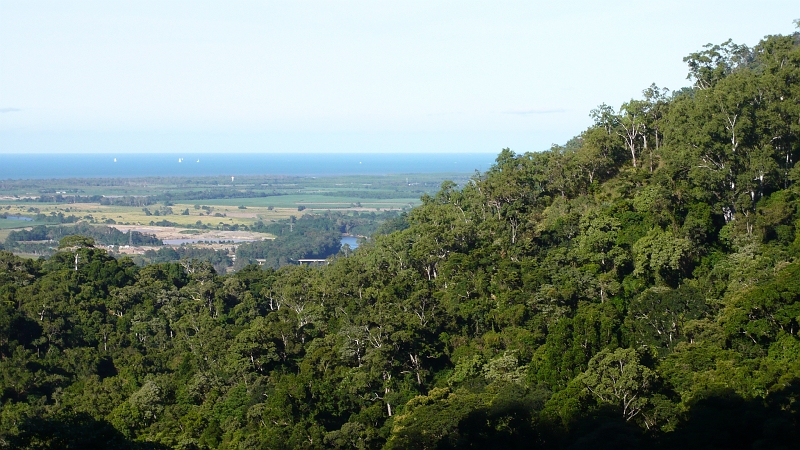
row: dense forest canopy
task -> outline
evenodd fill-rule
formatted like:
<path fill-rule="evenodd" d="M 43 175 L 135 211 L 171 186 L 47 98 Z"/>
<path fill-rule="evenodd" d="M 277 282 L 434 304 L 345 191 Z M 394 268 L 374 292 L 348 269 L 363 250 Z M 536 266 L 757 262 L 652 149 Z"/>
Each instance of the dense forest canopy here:
<path fill-rule="evenodd" d="M 72 239 L 48 260 L 27 260 L 0 253 L 0 448 L 363 448 L 793 448 L 800 437 L 800 273 L 798 223 L 800 132 L 800 33 L 768 37 L 752 48 L 727 42 L 687 56 L 692 87 L 673 92 L 654 86 L 618 109 L 603 104 L 591 113 L 596 123 L 566 144 L 540 153 L 501 152 L 492 168 L 461 187 L 447 182 L 419 207 L 384 224 L 370 242 L 322 267 L 286 266 L 277 270 L 249 265 L 228 276 L 218 276 L 210 264 L 187 260 L 136 267 L 129 259 L 114 260 L 88 240 Z"/>

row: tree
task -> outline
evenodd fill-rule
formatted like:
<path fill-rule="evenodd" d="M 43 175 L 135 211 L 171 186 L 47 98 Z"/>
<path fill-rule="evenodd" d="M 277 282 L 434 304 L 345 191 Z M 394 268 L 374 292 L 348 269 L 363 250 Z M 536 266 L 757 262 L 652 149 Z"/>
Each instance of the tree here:
<path fill-rule="evenodd" d="M 80 248 L 90 248 L 94 247 L 95 243 L 94 239 L 85 236 L 79 235 L 70 235 L 66 236 L 59 241 L 59 249 L 63 249 L 75 247 Z"/>
<path fill-rule="evenodd" d="M 647 103 L 643 101 L 632 100 L 625 103 L 620 107 L 620 111 L 616 121 L 619 127 L 616 133 L 622 137 L 631 155 L 632 164 L 634 168 L 638 167 L 637 163 L 638 143 L 641 139 L 646 139 L 646 123 L 645 125 Z"/>
<path fill-rule="evenodd" d="M 647 404 L 649 394 L 656 379 L 656 374 L 650 369 L 640 363 L 639 357 L 635 350 L 620 348 L 614 350 L 603 350 L 590 360 L 587 370 L 576 378 L 580 381 L 592 395 L 602 402 L 618 407 L 624 419 L 630 421 L 640 414 Z"/>
<path fill-rule="evenodd" d="M 695 86 L 702 90 L 711 88 L 718 82 L 732 73 L 737 69 L 744 67 L 752 60 L 752 54 L 748 46 L 734 44 L 730 39 L 719 45 L 708 44 L 704 46 L 705 50 L 693 53 L 682 60 L 688 64 L 690 71 L 687 79 L 694 80 Z"/>
<path fill-rule="evenodd" d="M 686 266 L 691 249 L 691 243 L 686 239 L 677 237 L 669 230 L 665 231 L 654 227 L 648 234 L 637 241 L 633 247 L 635 267 L 634 274 L 654 276 L 658 281 L 674 283 L 674 279 Z"/>
<path fill-rule="evenodd" d="M 702 319 L 709 310 L 701 294 L 697 289 L 683 284 L 677 289 L 672 289 L 661 287 L 655 287 L 646 291 L 631 301 L 628 314 L 628 325 L 632 330 L 636 345 L 650 345 L 663 354 L 672 351 L 678 343 L 685 340 L 685 328 L 690 321 Z"/>

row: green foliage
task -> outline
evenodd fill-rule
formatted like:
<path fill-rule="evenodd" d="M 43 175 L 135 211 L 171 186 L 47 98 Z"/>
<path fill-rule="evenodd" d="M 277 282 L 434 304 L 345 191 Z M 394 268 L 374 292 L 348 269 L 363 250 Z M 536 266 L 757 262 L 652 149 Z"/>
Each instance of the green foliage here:
<path fill-rule="evenodd" d="M 59 242 L 59 249 L 74 247 L 94 247 L 94 239 L 79 235 L 71 235 L 63 238 Z"/>
<path fill-rule="evenodd" d="M 639 415 L 648 403 L 648 396 L 656 379 L 656 374 L 649 368 L 641 364 L 636 350 L 619 348 L 613 351 L 604 350 L 595 355 L 589 362 L 587 370 L 577 377 L 577 381 L 584 384 L 589 392 L 601 402 L 612 405 L 618 409 L 627 422 Z"/>
<path fill-rule="evenodd" d="M 686 328 L 689 322 L 702 319 L 708 311 L 708 306 L 699 290 L 687 285 L 683 285 L 676 289 L 661 287 L 653 287 L 631 300 L 628 307 L 627 324 L 630 328 L 632 338 L 636 347 L 648 346 L 663 355 L 673 350 L 678 344 L 686 340 Z"/>
<path fill-rule="evenodd" d="M 145 255 L 154 263 L 140 267 L 127 258 L 115 260 L 92 242 L 105 243 L 95 234 L 64 237 L 42 227 L 12 235 L 9 244 L 63 238 L 60 250 L 46 260 L 27 260 L 0 251 L 0 448 L 532 448 L 792 448 L 797 441 L 800 368 L 800 263 L 797 259 L 798 190 L 800 42 L 797 36 L 770 36 L 752 49 L 726 42 L 687 57 L 694 86 L 672 94 L 653 85 L 618 110 L 603 104 L 591 113 L 596 123 L 566 144 L 541 153 L 519 155 L 504 148 L 491 169 L 460 186 L 448 181 L 409 212 L 309 215 L 254 226 L 276 236 L 276 241 L 239 245 L 235 273 L 222 275 L 228 264 L 221 254 L 165 249 Z M 338 251 L 341 233 L 373 237 L 354 252 Z M 293 259 L 329 257 L 326 266 L 286 265 Z"/>
<path fill-rule="evenodd" d="M 268 224 L 259 221 L 251 228 L 255 231 L 267 232 L 276 236 L 275 240 L 271 240 L 242 244 L 237 248 L 235 270 L 250 264 L 258 263 L 275 268 L 295 263 L 299 259 L 323 259 L 337 254 L 342 247 L 340 242 L 342 234 L 369 236 L 376 232 L 384 221 L 399 220 L 395 211 L 377 214 L 366 213 L 350 216 L 339 213 L 330 213 L 323 215 L 306 214 L 298 219 L 293 216 L 289 219 Z"/>
<path fill-rule="evenodd" d="M 6 240 L 6 245 L 9 250 L 48 255 L 52 254 L 53 241 L 58 241 L 70 236 L 81 236 L 92 241 L 92 245 L 98 244 L 105 245 L 125 245 L 129 244 L 138 245 L 162 245 L 162 242 L 153 236 L 134 231 L 123 233 L 115 228 L 104 226 L 95 226 L 82 222 L 70 227 L 38 225 L 29 230 L 20 230 L 10 232 Z M 79 240 L 82 238 L 70 238 Z"/>
<path fill-rule="evenodd" d="M 676 237 L 672 232 L 655 228 L 635 243 L 633 248 L 635 268 L 633 274 L 652 277 L 659 281 L 671 281 L 679 277 L 686 267 L 692 244 L 687 239 Z"/>

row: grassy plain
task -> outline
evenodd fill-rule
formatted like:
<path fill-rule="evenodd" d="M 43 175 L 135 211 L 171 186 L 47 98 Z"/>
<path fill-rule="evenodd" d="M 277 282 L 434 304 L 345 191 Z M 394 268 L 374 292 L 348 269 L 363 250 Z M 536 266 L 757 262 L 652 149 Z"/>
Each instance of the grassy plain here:
<path fill-rule="evenodd" d="M 302 193 L 265 197 L 204 200 L 201 204 L 205 205 L 228 206 L 265 207 L 272 206 L 278 208 L 292 208 L 296 211 L 298 206 L 315 209 L 375 209 L 379 208 L 386 209 L 402 209 L 418 205 L 420 202 L 419 198 L 400 198 L 378 199 L 365 197 L 321 195 L 317 193 Z"/>
<path fill-rule="evenodd" d="M 210 226 L 215 226 L 222 222 L 231 225 L 251 225 L 259 220 L 278 220 L 298 215 L 297 207 L 291 208 L 276 208 L 269 210 L 267 206 L 242 209 L 232 205 L 219 205 L 209 206 L 210 210 L 194 209 L 194 204 L 176 203 L 170 207 L 174 214 L 155 216 L 153 212 L 159 209 L 159 204 L 146 207 L 152 214 L 148 216 L 143 207 L 120 206 L 91 203 L 62 204 L 56 203 L 13 203 L 5 205 L 12 208 L 2 210 L 10 215 L 32 216 L 39 213 L 49 217 L 60 213 L 66 216 L 73 215 L 86 220 L 93 220 L 98 223 L 107 223 L 110 219 L 119 224 L 137 224 L 144 225 L 165 220 L 184 226 L 196 226 L 198 221 Z M 0 219 L 0 229 L 24 228 L 49 223 L 42 221 L 27 221 Z M 184 216 L 180 213 L 188 209 L 190 214 Z M 29 210 L 34 207 L 38 213 Z M 208 206 L 205 202 L 201 205 Z"/>
<path fill-rule="evenodd" d="M 37 225 L 47 224 L 47 222 L 41 221 L 24 221 L 8 219 L 0 219 L 0 230 L 8 230 L 29 227 Z"/>
<path fill-rule="evenodd" d="M 443 180 L 452 180 L 459 184 L 466 183 L 471 174 L 452 173 L 448 174 L 425 174 L 318 177 L 257 176 L 237 177 L 234 184 L 229 177 L 182 177 L 106 179 L 0 180 L 0 213 L 33 218 L 45 216 L 48 220 L 27 221 L 0 219 L 0 239 L 5 240 L 9 230 L 44 224 L 55 224 L 57 215 L 72 216 L 95 223 L 142 225 L 167 221 L 179 227 L 196 227 L 201 224 L 214 228 L 222 228 L 220 224 L 249 226 L 260 220 L 266 222 L 328 210 L 359 212 L 408 209 L 419 204 L 423 194 L 436 192 Z M 127 206 L 101 203 L 116 203 L 121 197 L 148 198 L 138 206 Z M 168 206 L 172 214 L 166 214 Z"/>
<path fill-rule="evenodd" d="M 238 191 L 248 191 L 286 194 L 347 192 L 347 196 L 373 198 L 377 195 L 418 199 L 422 194 L 436 191 L 443 180 L 451 180 L 459 184 L 467 182 L 472 173 L 442 173 L 438 174 L 405 174 L 316 177 L 258 176 L 237 176 L 234 183 L 229 177 L 161 177 L 139 178 L 107 178 L 0 180 L 0 202 L 5 197 L 37 197 L 41 195 L 61 193 L 65 195 L 150 196 L 168 193 L 178 195 L 189 192 Z"/>
<path fill-rule="evenodd" d="M 14 231 L 11 229 L 0 229 L 0 242 L 3 242 L 8 236 L 11 231 Z M 1 220 L 0 220 L 1 223 L 3 221 Z"/>

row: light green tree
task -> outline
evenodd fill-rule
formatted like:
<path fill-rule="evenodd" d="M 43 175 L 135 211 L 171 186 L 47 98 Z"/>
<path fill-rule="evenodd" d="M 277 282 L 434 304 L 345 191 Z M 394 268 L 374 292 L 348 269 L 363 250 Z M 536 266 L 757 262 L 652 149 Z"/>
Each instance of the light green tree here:
<path fill-rule="evenodd" d="M 619 348 L 615 350 L 603 350 L 592 358 L 589 362 L 587 370 L 577 377 L 578 381 L 582 382 L 586 389 L 601 402 L 619 407 L 624 420 L 629 421 L 639 415 L 647 404 L 650 391 L 656 379 L 656 374 L 652 370 L 641 364 L 637 352 L 632 349 Z"/>

